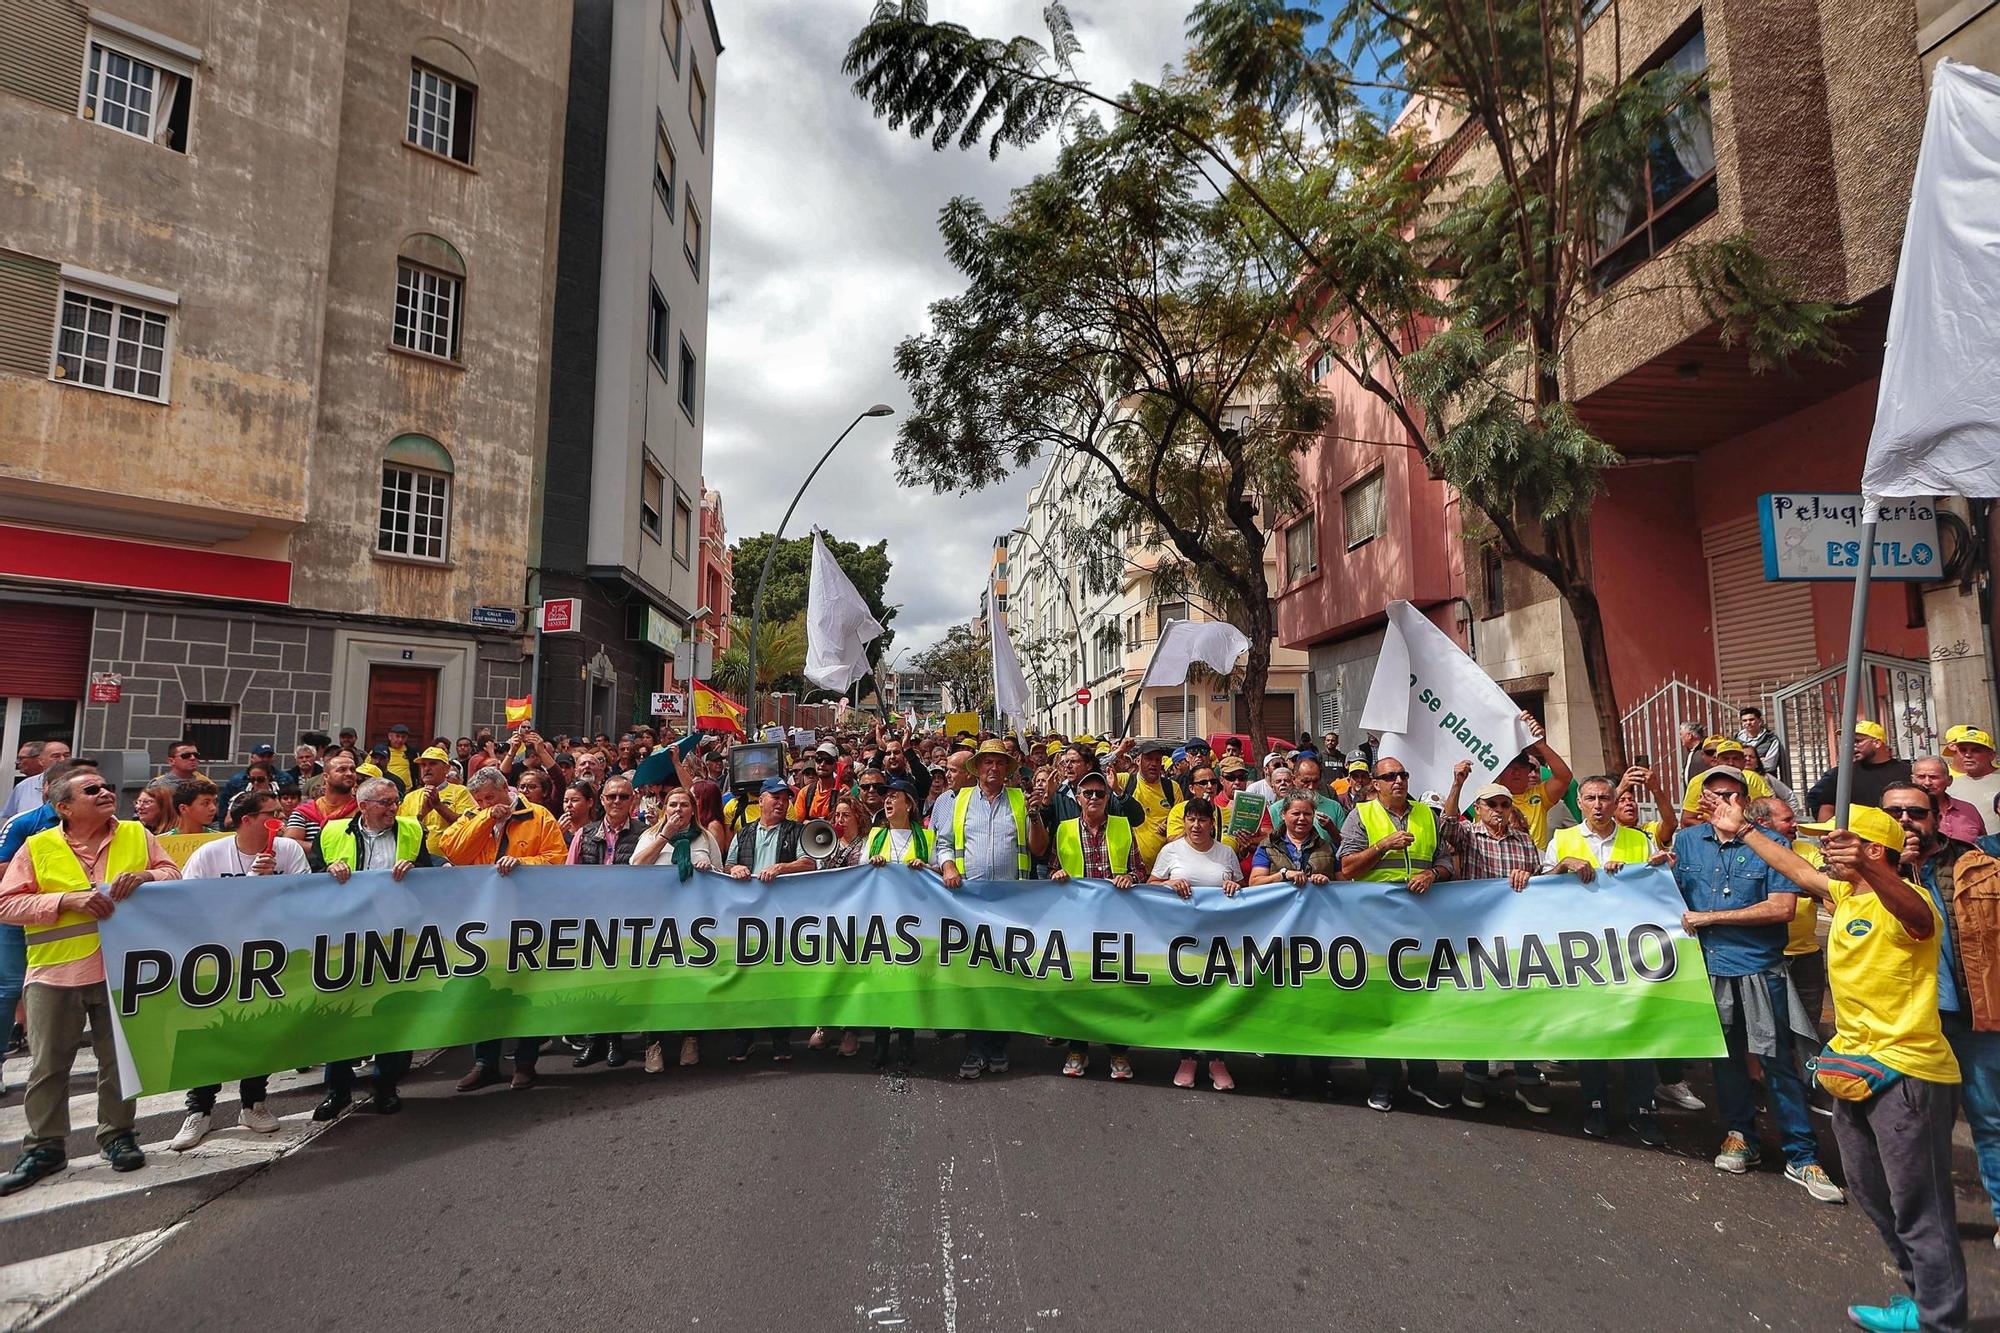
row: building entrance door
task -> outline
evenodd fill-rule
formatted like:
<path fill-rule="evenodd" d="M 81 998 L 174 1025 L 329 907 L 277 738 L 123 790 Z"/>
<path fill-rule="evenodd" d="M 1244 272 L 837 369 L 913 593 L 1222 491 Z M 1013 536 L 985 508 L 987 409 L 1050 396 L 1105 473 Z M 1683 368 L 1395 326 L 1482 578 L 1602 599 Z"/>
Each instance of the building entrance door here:
<path fill-rule="evenodd" d="M 412 730 L 412 752 L 423 749 L 435 735 L 436 698 L 439 672 L 437 668 L 394 666 L 375 664 L 369 667 L 367 714 L 364 740 L 367 746 L 387 742 L 389 728 L 399 722 Z"/>

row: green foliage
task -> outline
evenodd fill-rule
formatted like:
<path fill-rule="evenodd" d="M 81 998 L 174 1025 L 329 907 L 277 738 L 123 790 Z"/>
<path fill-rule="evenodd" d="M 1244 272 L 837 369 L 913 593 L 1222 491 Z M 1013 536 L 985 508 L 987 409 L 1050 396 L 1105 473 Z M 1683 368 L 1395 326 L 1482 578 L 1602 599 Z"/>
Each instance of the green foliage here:
<path fill-rule="evenodd" d="M 773 620 L 767 613 L 758 629 L 757 674 L 759 690 L 801 693 L 817 689 L 803 679 L 808 639 L 802 610 L 787 620 Z M 748 679 L 748 647 L 751 641 L 750 618 L 747 614 L 732 615 L 730 647 L 715 662 L 712 674 L 715 684 L 742 697 Z"/>
<path fill-rule="evenodd" d="M 762 616 L 766 622 L 789 620 L 806 612 L 810 580 L 812 540 L 810 535 L 780 541 L 763 599 Z M 887 628 L 894 618 L 894 609 L 885 605 L 883 598 L 892 567 L 885 539 L 865 547 L 821 532 L 828 549 L 868 605 L 872 615 Z M 741 583 L 743 606 L 747 611 L 771 540 L 769 532 L 740 538 L 730 550 Z M 894 637 L 891 632 L 877 646 L 878 653 L 887 648 Z"/>
<path fill-rule="evenodd" d="M 938 642 L 912 655 L 911 666 L 949 689 L 953 710 L 991 713 L 992 671 L 990 640 L 969 622 L 951 626 Z"/>

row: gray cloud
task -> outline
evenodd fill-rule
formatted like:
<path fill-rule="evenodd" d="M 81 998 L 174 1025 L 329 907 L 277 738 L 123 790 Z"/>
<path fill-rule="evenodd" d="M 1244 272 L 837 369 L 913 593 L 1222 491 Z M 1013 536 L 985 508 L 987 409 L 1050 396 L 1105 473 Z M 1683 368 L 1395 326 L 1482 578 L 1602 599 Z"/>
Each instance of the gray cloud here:
<path fill-rule="evenodd" d="M 722 492 L 731 538 L 771 529 L 815 458 L 862 408 L 880 400 L 904 412 L 909 402 L 891 362 L 896 341 L 924 328 L 928 304 L 959 289 L 936 233 L 937 212 L 953 195 L 971 195 L 998 209 L 1012 190 L 1053 159 L 1048 143 L 989 160 L 983 150 L 937 152 L 876 120 L 838 71 L 847 43 L 866 19 L 868 0 L 720 5 L 725 47 L 718 79 L 705 475 Z M 887 540 L 894 565 L 886 600 L 899 605 L 897 646 L 917 650 L 975 612 L 993 537 L 1022 520 L 1030 473 L 965 498 L 897 490 L 891 460 L 896 419 L 863 421 L 813 484 L 791 522 L 793 536 L 819 525 L 847 540 Z M 1185 0 L 1072 1 L 1084 50 L 1079 69 L 1105 86 L 1120 87 L 1179 58 Z M 933 0 L 932 15 L 990 34 L 1041 33 L 1041 0 Z M 739 571 L 738 603 L 747 608 L 755 572 Z"/>

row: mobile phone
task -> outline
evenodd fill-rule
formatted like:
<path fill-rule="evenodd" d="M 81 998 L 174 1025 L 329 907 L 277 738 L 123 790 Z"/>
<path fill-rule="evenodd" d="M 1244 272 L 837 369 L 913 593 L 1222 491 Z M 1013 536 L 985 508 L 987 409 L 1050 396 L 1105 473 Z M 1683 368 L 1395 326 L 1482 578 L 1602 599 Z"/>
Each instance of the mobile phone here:
<path fill-rule="evenodd" d="M 1632 767 L 1650 768 L 1651 764 L 1649 756 L 1642 752 L 1632 757 Z"/>

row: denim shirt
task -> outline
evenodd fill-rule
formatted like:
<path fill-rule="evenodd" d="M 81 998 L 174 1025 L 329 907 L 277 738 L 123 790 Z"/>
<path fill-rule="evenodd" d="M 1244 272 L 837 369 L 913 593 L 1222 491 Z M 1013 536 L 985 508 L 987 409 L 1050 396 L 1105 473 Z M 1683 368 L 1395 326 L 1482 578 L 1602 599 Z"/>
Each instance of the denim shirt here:
<path fill-rule="evenodd" d="M 1938 1006 L 1941 1012 L 1957 1012 L 1963 1007 L 1956 981 L 1958 970 L 1956 962 L 1956 923 L 1948 888 L 1940 884 L 1938 869 L 1945 857 L 1953 855 L 1948 846 L 1946 850 L 1925 859 L 1918 868 L 1921 882 L 1940 912 L 1945 928 L 1939 932 L 1939 954 L 1937 970 Z"/>
<path fill-rule="evenodd" d="M 1675 880 L 1690 911 L 1731 911 L 1762 904 L 1773 893 L 1796 893 L 1795 887 L 1769 866 L 1741 840 L 1719 841 L 1713 826 L 1705 823 L 1681 830 L 1674 838 Z M 1781 963 L 1788 935 L 1788 924 L 1782 921 L 1762 926 L 1710 926 L 1697 931 L 1711 976 L 1734 977 L 1766 972 Z M 1790 845 L 1782 836 L 1760 830 L 1775 840 Z"/>

